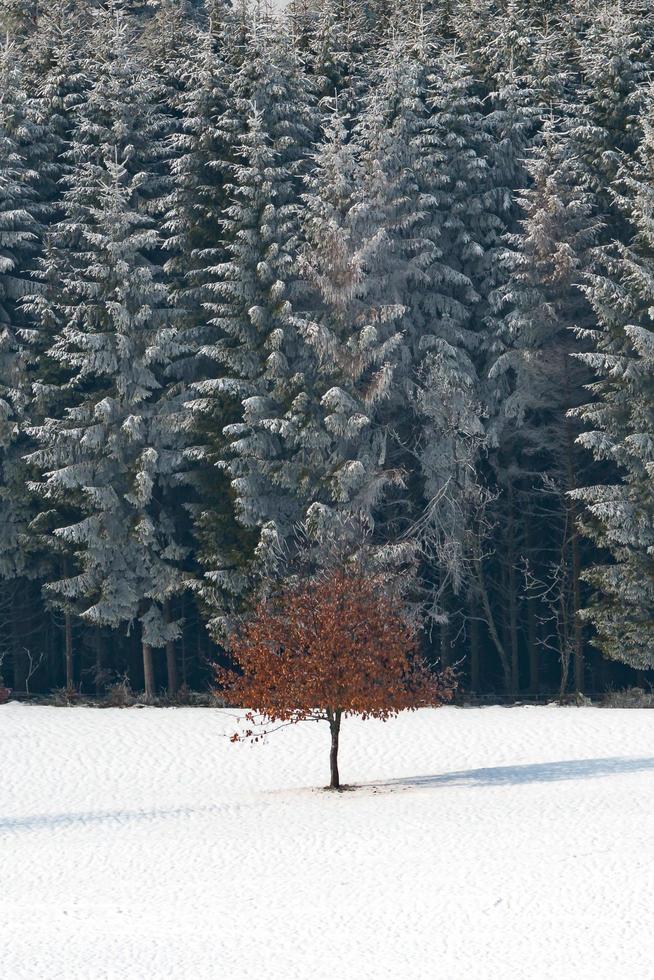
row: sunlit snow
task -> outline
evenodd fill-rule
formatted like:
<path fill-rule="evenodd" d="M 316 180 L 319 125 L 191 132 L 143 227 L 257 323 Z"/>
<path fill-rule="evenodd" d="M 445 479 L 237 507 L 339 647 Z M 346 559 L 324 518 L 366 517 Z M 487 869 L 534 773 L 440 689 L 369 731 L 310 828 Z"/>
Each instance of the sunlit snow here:
<path fill-rule="evenodd" d="M 598 980 L 651 980 L 654 949 L 650 919 L 654 877 L 654 742 L 651 712 L 578 708 L 506 708 L 425 710 L 385 724 L 347 720 L 342 735 L 341 777 L 357 788 L 340 794 L 327 794 L 328 730 L 314 723 L 281 731 L 262 746 L 229 743 L 235 720 L 231 712 L 199 709 L 68 709 L 8 705 L 0 708 L 0 735 L 4 758 L 0 824 L 0 865 L 2 872 L 0 975 L 4 980 L 359 980 L 366 978 L 469 980 Z"/>

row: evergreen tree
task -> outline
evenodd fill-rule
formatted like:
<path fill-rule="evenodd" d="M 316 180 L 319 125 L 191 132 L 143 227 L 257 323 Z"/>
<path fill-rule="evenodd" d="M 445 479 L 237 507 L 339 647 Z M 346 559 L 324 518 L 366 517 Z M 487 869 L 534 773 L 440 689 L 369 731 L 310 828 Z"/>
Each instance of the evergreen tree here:
<path fill-rule="evenodd" d="M 508 272 L 507 282 L 494 297 L 506 312 L 500 338 L 504 346 L 489 375 L 498 392 L 500 457 L 503 468 L 511 474 L 511 491 L 519 509 L 533 515 L 546 512 L 535 568 L 532 554 L 530 574 L 545 582 L 556 576 L 556 581 L 569 583 L 560 599 L 567 610 L 565 644 L 574 663 L 574 690 L 584 690 L 583 639 L 578 618 L 580 603 L 580 554 L 575 507 L 569 492 L 580 484 L 582 465 L 574 442 L 578 431 L 567 412 L 581 401 L 588 373 L 575 357 L 580 344 L 572 328 L 588 329 L 593 321 L 592 309 L 578 285 L 593 265 L 593 249 L 601 233 L 593 196 L 583 183 L 583 162 L 572 153 L 559 125 L 551 120 L 544 128 L 542 139 L 528 166 L 532 186 L 520 195 L 523 217 L 520 231 L 512 236 L 504 259 Z M 537 686 L 535 651 L 530 651 L 531 689 Z M 518 686 L 516 647 L 512 648 L 512 687 Z M 567 655 L 563 660 L 562 686 L 567 685 Z"/>
<path fill-rule="evenodd" d="M 649 663 L 648 613 L 647 558 L 649 526 L 648 457 L 650 81 L 654 17 L 645 0 L 552 0 L 425 0 L 294 0 L 281 12 L 266 0 L 0 0 L 0 309 L 0 507 L 3 517 L 0 653 L 8 648 L 16 687 L 28 684 L 23 645 L 48 662 L 35 684 L 57 683 L 65 663 L 67 686 L 133 667 L 143 638 L 148 691 L 153 693 L 150 646 L 166 644 L 170 690 L 176 689 L 174 638 L 185 624 L 183 678 L 197 683 L 210 646 L 202 621 L 208 617 L 216 638 L 230 610 L 243 609 L 259 586 L 284 574 L 309 573 L 339 557 L 380 565 L 437 629 L 427 631 L 445 661 L 469 652 L 470 683 L 477 689 L 503 683 L 512 692 L 559 680 L 600 685 L 577 613 L 590 592 L 580 575 L 584 564 L 598 596 L 583 615 L 597 626 L 598 644 L 615 657 L 622 631 L 631 663 Z M 586 454 L 575 440 L 580 419 L 588 426 Z M 599 374 L 589 407 L 584 387 L 592 369 Z M 138 637 L 117 632 L 139 619 Z"/>
<path fill-rule="evenodd" d="M 38 0 L 0 0 L 0 32 L 7 41 L 20 42 L 31 36 L 37 23 L 38 11 Z"/>
<path fill-rule="evenodd" d="M 318 3 L 306 5 L 302 0 L 291 0 L 286 13 L 294 42 L 307 67 L 307 71 L 313 80 L 318 101 L 328 100 L 328 106 L 335 99 L 344 118 L 355 119 L 367 86 L 366 59 L 373 46 L 371 27 L 364 3 L 344 4 L 338 0 L 322 0 Z"/>
<path fill-rule="evenodd" d="M 160 171 L 160 111 L 128 41 L 130 23 L 113 10 L 96 30 L 104 60 L 103 68 L 77 115 L 78 125 L 70 154 L 73 166 L 64 200 L 65 216 L 52 230 L 43 268 L 50 287 L 41 305 L 42 316 L 51 316 L 60 329 L 47 355 L 67 373 L 58 412 L 33 430 L 41 448 L 30 458 L 43 474 L 36 487 L 46 506 L 59 515 L 54 534 L 71 551 L 79 570 L 48 586 L 51 594 L 74 604 L 83 620 L 96 625 L 140 624 L 147 697 L 154 695 L 151 648 L 163 646 L 179 637 L 180 623 L 166 621 L 166 603 L 187 588 L 179 526 L 179 501 L 185 426 L 184 391 L 175 381 L 175 361 L 185 352 L 163 273 L 161 238 L 155 227 L 165 181 Z M 76 506 L 76 519 L 63 523 L 60 509 Z"/>
<path fill-rule="evenodd" d="M 60 183 L 70 168 L 66 158 L 74 126 L 73 113 L 84 97 L 89 85 L 90 66 L 85 45 L 88 33 L 87 19 L 76 0 L 47 0 L 39 9 L 38 29 L 29 45 L 29 115 L 40 136 L 33 149 L 33 166 L 39 176 L 38 194 L 40 219 L 46 226 L 60 217 L 59 204 L 63 189 Z"/>
<path fill-rule="evenodd" d="M 389 260 L 392 243 L 377 222 L 365 195 L 365 178 L 356 145 L 348 138 L 346 123 L 335 112 L 317 152 L 302 200 L 304 241 L 299 268 L 309 290 L 297 307 L 294 323 L 312 356 L 312 370 L 300 377 L 304 387 L 292 406 L 295 449 L 303 506 L 303 522 L 310 539 L 336 541 L 345 554 L 358 552 L 367 540 L 378 560 L 406 558 L 406 549 L 398 546 L 393 556 L 389 551 L 389 533 L 379 532 L 379 519 L 391 488 L 403 486 L 402 472 L 394 466 L 389 451 L 393 431 L 388 412 L 402 347 L 399 322 L 404 309 L 379 287 L 387 267 L 390 271 L 392 297 L 396 283 Z"/>
<path fill-rule="evenodd" d="M 21 306 L 22 300 L 29 289 L 29 274 L 38 245 L 40 228 L 34 216 L 37 176 L 28 166 L 24 153 L 25 122 L 27 115 L 27 96 L 22 83 L 20 64 L 15 49 L 8 45 L 0 54 L 0 460 L 1 474 L 0 497 L 0 527 L 2 535 L 0 573 L 5 579 L 30 572 L 28 565 L 29 551 L 26 541 L 27 524 L 30 514 L 30 502 L 24 488 L 25 472 L 20 453 L 24 450 L 24 424 L 29 417 L 30 397 L 30 344 L 32 332 Z"/>
<path fill-rule="evenodd" d="M 180 88 L 173 96 L 173 106 L 179 113 L 179 124 L 170 139 L 172 158 L 172 183 L 166 218 L 166 248 L 169 253 L 166 271 L 177 293 L 179 305 L 185 310 L 188 328 L 196 331 L 198 349 L 208 336 L 204 311 L 206 269 L 226 259 L 222 224 L 229 201 L 230 166 L 235 162 L 235 148 L 231 141 L 228 91 L 234 72 L 230 38 L 234 22 L 226 13 L 225 20 L 195 32 L 196 42 L 179 77 Z"/>
<path fill-rule="evenodd" d="M 644 137 L 635 163 L 620 174 L 620 204 L 635 229 L 632 241 L 604 251 L 603 273 L 590 276 L 585 291 L 598 320 L 598 328 L 588 333 L 596 348 L 581 359 L 598 374 L 598 381 L 590 388 L 596 400 L 575 412 L 588 427 L 579 440 L 603 466 L 605 482 L 574 491 L 574 495 L 585 507 L 584 531 L 609 557 L 586 570 L 584 576 L 595 589 L 594 599 L 583 614 L 596 628 L 596 643 L 607 656 L 643 668 L 654 665 L 654 636 L 651 623 L 654 604 L 654 579 L 651 554 L 654 543 L 654 516 L 651 480 L 654 455 L 653 407 L 654 327 L 653 319 L 654 205 L 651 180 L 654 174 L 654 135 L 651 108 L 645 120 Z"/>
<path fill-rule="evenodd" d="M 302 171 L 315 128 L 311 93 L 294 52 L 286 44 L 271 41 L 266 25 L 252 24 L 247 50 L 225 94 L 214 73 L 208 76 L 212 104 L 224 100 L 226 108 L 216 121 L 211 158 L 203 173 L 207 200 L 220 221 L 221 238 L 212 244 L 208 234 L 195 257 L 207 267 L 195 276 L 208 320 L 200 355 L 210 358 L 214 366 L 196 387 L 200 396 L 194 406 L 202 440 L 194 455 L 209 466 L 198 526 L 208 584 L 202 595 L 217 613 L 246 587 L 252 536 L 238 531 L 229 520 L 229 512 L 235 513 L 244 528 L 255 532 L 275 520 L 288 529 L 295 513 L 287 498 L 290 490 L 280 473 L 279 436 L 272 431 L 289 396 L 285 371 L 298 372 L 298 365 L 288 367 L 289 351 L 295 344 L 289 318 L 296 278 L 292 256 L 297 244 L 297 205 Z M 224 464 L 231 479 L 231 491 L 220 475 Z M 238 131 L 245 121 L 248 129 L 239 137 Z"/>
<path fill-rule="evenodd" d="M 421 559 L 428 614 L 444 623 L 443 595 L 449 586 L 459 587 L 463 574 L 467 513 L 477 490 L 470 478 L 483 436 L 475 355 L 478 345 L 476 316 L 480 298 L 474 283 L 484 286 L 482 270 L 503 226 L 492 208 L 493 196 L 489 188 L 489 141 L 464 65 L 445 50 L 432 47 L 421 37 L 398 40 L 382 58 L 357 134 L 363 145 L 366 213 L 389 243 L 377 277 L 378 302 L 395 303 L 402 308 L 403 343 L 390 408 L 394 438 L 388 453 L 405 475 L 411 493 L 397 512 L 399 519 L 394 534 L 412 542 Z"/>
<path fill-rule="evenodd" d="M 29 524 L 34 514 L 34 503 L 25 486 L 29 473 L 22 457 L 29 447 L 26 432 L 34 406 L 30 389 L 35 367 L 33 353 L 34 331 L 24 308 L 24 298 L 31 289 L 30 276 L 40 244 L 41 229 L 37 215 L 39 180 L 32 164 L 38 132 L 31 122 L 22 61 L 15 46 L 9 43 L 0 51 L 0 532 L 1 536 L 0 595 L 4 610 L 1 643 L 3 653 L 10 652 L 14 687 L 24 691 L 28 684 L 27 649 L 32 647 L 31 629 L 43 626 L 42 607 L 37 598 L 36 581 L 43 571 L 41 557 Z"/>
<path fill-rule="evenodd" d="M 196 384 L 199 396 L 193 407 L 204 418 L 225 426 L 224 435 L 206 446 L 202 454 L 210 462 L 226 462 L 233 490 L 214 478 L 209 508 L 200 516 L 200 531 L 206 543 L 205 561 L 214 593 L 204 592 L 215 608 L 222 608 L 221 591 L 237 596 L 245 588 L 248 538 L 224 527 L 225 502 L 216 493 L 232 498 L 238 518 L 245 528 L 258 529 L 274 520 L 288 531 L 298 511 L 287 499 L 293 488 L 284 485 L 281 430 L 283 406 L 289 398 L 289 359 L 294 363 L 293 334 L 289 317 L 293 292 L 292 249 L 298 230 L 291 173 L 283 166 L 268 134 L 261 113 L 253 112 L 239 150 L 245 162 L 234 166 L 233 198 L 222 221 L 229 250 L 228 260 L 211 269 L 210 300 L 205 304 L 216 339 L 202 350 L 220 370 L 218 376 Z"/>
<path fill-rule="evenodd" d="M 577 62 L 579 85 L 573 95 L 574 103 L 565 107 L 570 123 L 568 139 L 573 143 L 572 151 L 583 163 L 585 168 L 584 181 L 595 197 L 595 207 L 604 224 L 603 240 L 607 243 L 615 239 L 624 240 L 629 233 L 620 210 L 615 207 L 611 186 L 622 163 L 633 154 L 641 138 L 640 122 L 650 82 L 649 68 L 654 42 L 654 14 L 643 11 L 639 0 L 607 5 L 598 13 L 593 9 L 589 16 L 587 29 L 579 35 Z"/>

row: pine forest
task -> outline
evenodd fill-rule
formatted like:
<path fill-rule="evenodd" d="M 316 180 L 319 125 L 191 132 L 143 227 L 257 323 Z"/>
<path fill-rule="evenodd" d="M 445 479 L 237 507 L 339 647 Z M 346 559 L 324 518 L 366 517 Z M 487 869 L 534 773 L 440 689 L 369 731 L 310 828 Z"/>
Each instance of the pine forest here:
<path fill-rule="evenodd" d="M 30 696 L 60 690 L 98 696 L 127 687 L 151 700 L 208 691 L 232 624 L 277 585 L 336 567 L 374 571 L 418 628 L 425 662 L 455 671 L 461 691 L 501 696 L 592 694 L 654 678 L 654 6 L 647 0 L 298 0 L 280 9 L 239 0 L 0 0 L 0 667 L 5 687 Z"/>

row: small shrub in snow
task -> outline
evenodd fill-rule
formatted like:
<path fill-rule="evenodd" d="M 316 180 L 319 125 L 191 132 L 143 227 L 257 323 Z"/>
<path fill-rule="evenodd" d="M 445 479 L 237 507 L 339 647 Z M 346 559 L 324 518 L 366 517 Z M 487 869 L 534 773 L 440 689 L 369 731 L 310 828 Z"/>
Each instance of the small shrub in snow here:
<path fill-rule="evenodd" d="M 80 700 L 80 693 L 76 689 L 63 686 L 53 689 L 51 696 L 51 703 L 55 706 L 73 706 L 79 704 Z"/>
<path fill-rule="evenodd" d="M 604 697 L 602 705 L 609 708 L 654 708 L 654 692 L 651 691 L 647 692 L 643 689 L 638 687 L 631 687 L 621 690 L 609 691 Z"/>
<path fill-rule="evenodd" d="M 108 706 L 115 707 L 127 707 L 135 704 L 136 700 L 128 679 L 127 674 L 120 677 L 117 681 L 107 686 L 106 698 Z"/>

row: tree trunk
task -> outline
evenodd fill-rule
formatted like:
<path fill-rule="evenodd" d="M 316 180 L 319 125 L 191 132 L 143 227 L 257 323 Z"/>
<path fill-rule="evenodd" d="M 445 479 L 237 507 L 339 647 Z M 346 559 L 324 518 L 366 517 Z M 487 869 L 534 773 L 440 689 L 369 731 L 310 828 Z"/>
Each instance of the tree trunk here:
<path fill-rule="evenodd" d="M 481 599 L 485 620 L 489 630 L 491 638 L 499 655 L 504 677 L 505 689 L 509 694 L 511 674 L 506 651 L 499 634 L 493 613 L 483 567 L 483 559 L 480 548 L 473 559 L 476 565 L 478 593 Z"/>
<path fill-rule="evenodd" d="M 574 621 L 573 626 L 574 693 L 582 692 L 584 688 L 585 672 L 582 625 L 579 616 L 581 605 L 581 589 L 580 585 L 581 567 L 581 562 L 579 550 L 579 534 L 577 528 L 577 509 L 574 500 L 568 496 L 567 500 L 568 516 L 571 539 L 573 606 Z M 565 424 L 566 461 L 568 492 L 577 488 L 575 457 L 574 447 L 575 437 L 570 421 L 566 416 Z M 570 402 L 570 386 L 568 360 L 566 356 L 565 363 L 565 375 L 568 405 Z"/>
<path fill-rule="evenodd" d="M 513 488 L 510 481 L 508 487 L 508 562 L 507 573 L 509 616 L 509 642 L 511 654 L 511 694 L 515 696 L 519 693 L 520 686 L 519 675 L 518 619 L 517 612 L 517 587 L 515 571 L 516 556 Z"/>
<path fill-rule="evenodd" d="M 52 627 L 52 617 L 48 615 L 43 617 L 43 625 L 42 629 L 43 641 L 43 645 L 46 652 L 46 660 L 48 668 L 48 685 L 51 690 L 60 685 L 60 676 L 59 665 L 57 657 L 57 636 L 56 632 Z"/>
<path fill-rule="evenodd" d="M 21 581 L 14 594 L 12 605 L 9 611 L 11 632 L 11 638 L 13 673 L 13 687 L 15 691 L 26 692 L 28 687 L 28 659 L 22 641 L 23 630 L 22 613 L 22 586 L 25 584 Z"/>
<path fill-rule="evenodd" d="M 169 696 L 173 697 L 177 694 L 178 688 L 177 668 L 176 657 L 176 650 L 174 641 L 168 641 L 166 645 L 167 683 Z M 164 608 L 164 615 L 167 623 L 171 622 L 172 616 L 169 602 L 166 602 Z"/>
<path fill-rule="evenodd" d="M 333 713 L 329 711 L 328 716 L 331 734 L 330 765 L 330 789 L 340 789 L 340 780 L 338 766 L 338 758 L 340 727 L 342 713 L 340 709 L 336 709 Z"/>
<path fill-rule="evenodd" d="M 175 644 L 172 640 L 166 643 L 167 684 L 168 688 L 168 694 L 171 698 L 176 696 L 178 689 L 176 654 Z"/>
<path fill-rule="evenodd" d="M 65 682 L 66 690 L 70 692 L 74 690 L 75 683 L 74 678 L 73 632 L 72 617 L 70 611 L 64 610 L 64 652 Z M 68 578 L 69 574 L 69 564 L 66 556 L 61 559 L 61 575 L 63 579 Z"/>
<path fill-rule="evenodd" d="M 74 676 L 73 639 L 72 617 L 69 612 L 65 612 L 64 616 L 65 638 L 65 660 L 66 682 L 66 690 L 70 692 L 74 690 L 75 685 Z"/>
<path fill-rule="evenodd" d="M 571 545 L 572 555 L 573 594 L 574 614 L 573 630 L 574 634 L 574 685 L 576 694 L 584 691 L 585 684 L 585 669 L 582 626 L 579 614 L 581 606 L 581 590 L 580 586 L 581 566 L 579 551 L 579 536 L 576 526 L 576 509 L 573 502 L 571 505 L 572 535 Z"/>
<path fill-rule="evenodd" d="M 181 670 L 182 684 L 186 689 L 188 685 L 187 670 L 187 630 L 183 628 L 181 636 Z M 189 619 L 188 598 L 184 593 L 181 600 L 182 602 L 182 614 L 187 624 Z"/>
<path fill-rule="evenodd" d="M 531 694 L 537 695 L 540 690 L 540 660 L 538 642 L 538 626 L 536 616 L 536 600 L 530 597 L 527 601 L 527 623 L 528 645 L 529 667 L 529 689 Z"/>
<path fill-rule="evenodd" d="M 479 693 L 481 685 L 480 680 L 480 626 L 478 612 L 475 601 L 471 599 L 470 604 L 470 621 L 469 625 L 470 635 L 470 688 L 472 692 Z"/>
<path fill-rule="evenodd" d="M 526 604 L 528 656 L 529 668 L 529 690 L 531 694 L 537 695 L 540 690 L 540 654 L 538 643 L 537 601 L 534 597 L 527 594 Z M 533 551 L 532 523 L 533 515 L 528 508 L 525 513 L 525 542 L 528 558 L 531 559 Z"/>
<path fill-rule="evenodd" d="M 96 633 L 95 670 L 95 676 L 94 680 L 96 697 L 103 693 L 104 687 L 102 680 L 103 672 L 103 667 L 104 639 L 102 635 L 101 629 L 98 628 Z"/>
<path fill-rule="evenodd" d="M 451 657 L 450 630 L 449 617 L 440 625 L 440 667 L 445 668 L 450 667 Z M 444 614 L 447 615 L 447 614 L 444 609 Z"/>
<path fill-rule="evenodd" d="M 150 645 L 143 642 L 142 646 L 144 681 L 145 698 L 147 702 L 153 702 L 155 694 L 154 675 L 152 653 L 152 649 Z"/>

